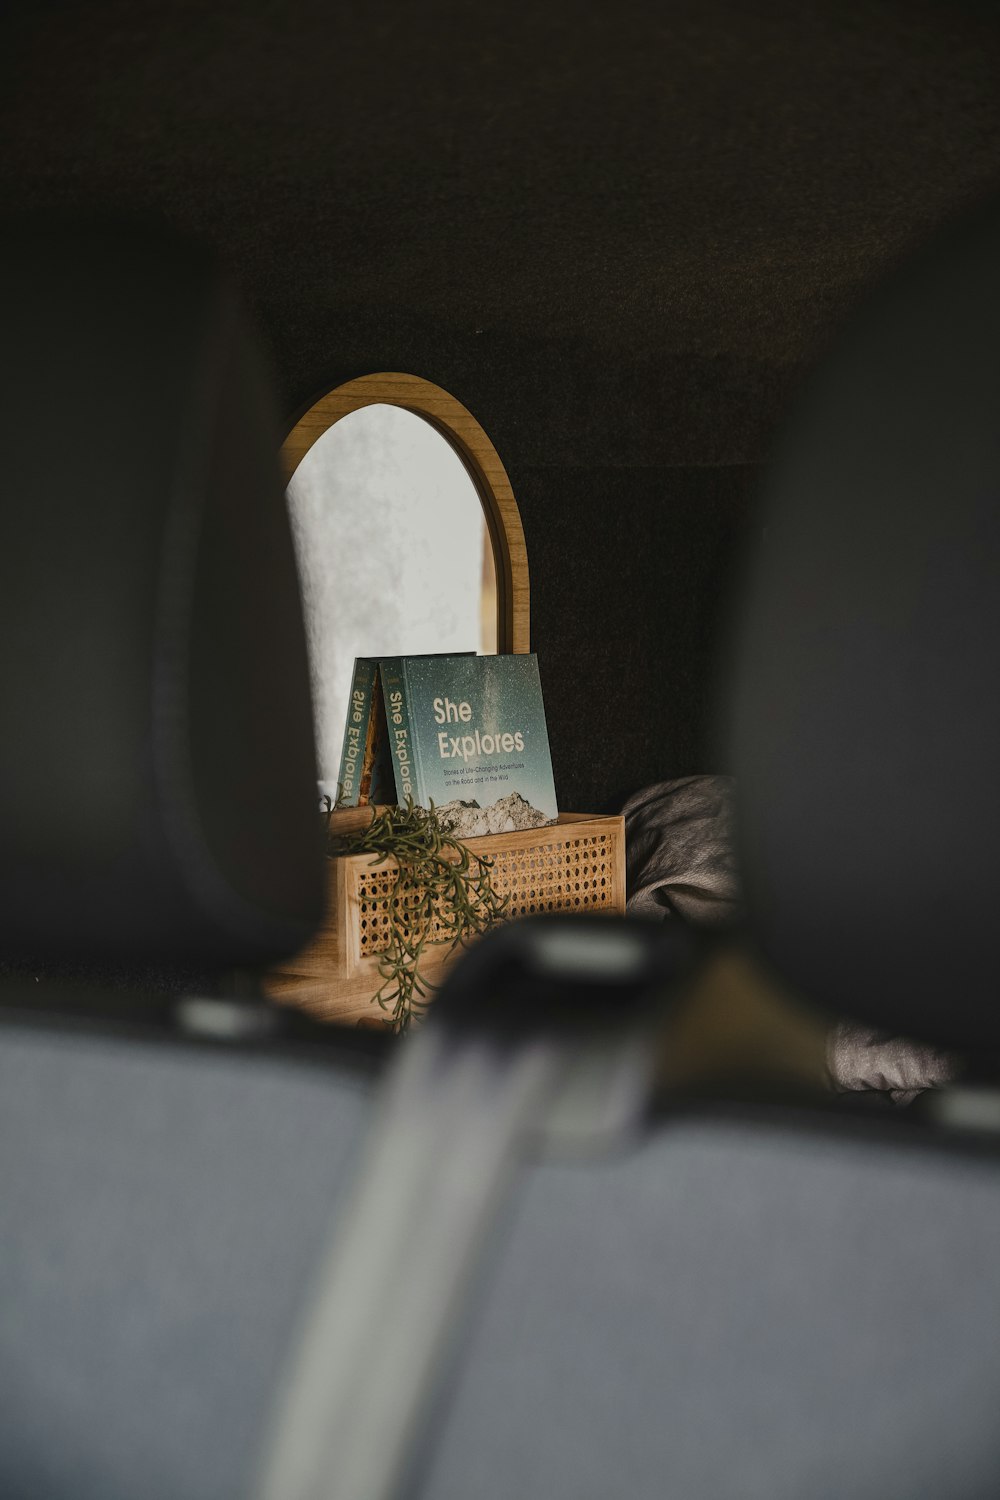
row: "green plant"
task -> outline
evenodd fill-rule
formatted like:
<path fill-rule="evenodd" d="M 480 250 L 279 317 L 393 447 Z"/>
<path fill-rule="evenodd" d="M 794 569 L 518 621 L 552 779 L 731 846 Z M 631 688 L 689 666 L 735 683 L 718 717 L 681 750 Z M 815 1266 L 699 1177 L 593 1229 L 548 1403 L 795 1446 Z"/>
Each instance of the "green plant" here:
<path fill-rule="evenodd" d="M 500 899 L 492 884 L 493 860 L 484 855 L 473 856 L 467 847 L 451 835 L 451 825 L 442 820 L 432 805 L 425 809 L 408 800 L 405 806 L 382 809 L 365 828 L 346 834 L 339 834 L 329 826 L 333 809 L 327 798 L 327 852 L 330 856 L 372 854 L 374 865 L 393 860 L 397 869 L 389 901 L 389 941 L 379 957 L 379 970 L 384 982 L 374 998 L 391 1016 L 391 1023 L 398 1032 L 407 1029 L 415 1013 L 425 1007 L 435 986 L 420 971 L 426 948 L 447 943 L 449 952 L 471 937 L 488 929 L 503 917 L 508 898 Z"/>

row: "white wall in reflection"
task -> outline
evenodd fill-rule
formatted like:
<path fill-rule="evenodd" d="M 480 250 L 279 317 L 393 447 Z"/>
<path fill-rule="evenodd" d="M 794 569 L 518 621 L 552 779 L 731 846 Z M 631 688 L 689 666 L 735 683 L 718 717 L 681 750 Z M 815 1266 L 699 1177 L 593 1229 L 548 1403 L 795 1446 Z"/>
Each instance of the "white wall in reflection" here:
<path fill-rule="evenodd" d="M 315 443 L 298 468 L 287 490 L 304 599 L 317 726 L 317 746 L 321 780 L 334 796 L 354 657 L 453 651 L 495 650 L 495 591 L 491 552 L 478 493 L 456 451 L 426 421 L 401 408 L 376 404 L 342 418 Z"/>

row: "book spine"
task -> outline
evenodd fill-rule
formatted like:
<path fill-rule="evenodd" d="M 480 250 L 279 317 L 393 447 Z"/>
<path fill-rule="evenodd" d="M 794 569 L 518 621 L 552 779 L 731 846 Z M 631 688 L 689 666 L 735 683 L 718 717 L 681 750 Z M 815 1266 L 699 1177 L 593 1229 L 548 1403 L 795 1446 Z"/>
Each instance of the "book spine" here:
<path fill-rule="evenodd" d="M 397 802 L 401 806 L 409 799 L 420 802 L 417 766 L 405 672 L 405 660 L 400 657 L 380 660 L 380 669 Z"/>
<path fill-rule="evenodd" d="M 362 780 L 367 743 L 369 739 L 376 665 L 369 659 L 357 658 L 349 699 L 338 782 L 337 806 L 351 807 L 360 805 Z"/>

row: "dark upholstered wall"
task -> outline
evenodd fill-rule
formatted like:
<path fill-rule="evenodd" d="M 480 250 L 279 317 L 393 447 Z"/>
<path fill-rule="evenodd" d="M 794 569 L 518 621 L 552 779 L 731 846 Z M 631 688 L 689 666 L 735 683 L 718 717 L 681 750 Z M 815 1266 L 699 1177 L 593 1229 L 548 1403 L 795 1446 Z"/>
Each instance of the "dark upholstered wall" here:
<path fill-rule="evenodd" d="M 575 810 L 615 807 L 636 788 L 661 778 L 716 769 L 707 683 L 713 679 L 720 632 L 724 630 L 739 539 L 751 528 L 757 470 L 743 466 L 689 468 L 532 469 L 519 472 L 517 480 L 532 570 L 543 581 L 534 592 L 533 643 L 540 656 L 557 790 L 562 804 Z"/>
<path fill-rule="evenodd" d="M 784 409 L 849 308 L 905 248 L 966 203 L 1000 186 L 1000 12 L 975 0 L 772 0 L 752 7 L 739 0 L 540 0 L 532 6 L 401 0 L 346 6 L 323 0 L 93 0 L 87 5 L 35 0 L 8 8 L 0 48 L 6 75 L 0 110 L 0 213 L 16 217 L 58 210 L 159 220 L 211 243 L 231 265 L 266 330 L 289 414 L 333 382 L 374 369 L 407 369 L 446 386 L 478 415 L 508 465 L 523 509 L 533 586 L 534 642 L 542 658 L 561 799 L 570 807 L 605 806 L 647 780 L 707 768 L 712 649 L 740 537 L 753 532 L 752 494 Z"/>

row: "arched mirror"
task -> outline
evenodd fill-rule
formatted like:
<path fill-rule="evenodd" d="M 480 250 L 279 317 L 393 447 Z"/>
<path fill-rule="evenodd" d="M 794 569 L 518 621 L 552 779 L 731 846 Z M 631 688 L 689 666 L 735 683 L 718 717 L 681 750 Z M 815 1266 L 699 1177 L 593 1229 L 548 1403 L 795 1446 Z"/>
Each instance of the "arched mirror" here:
<path fill-rule="evenodd" d="M 528 650 L 528 580 L 522 526 L 505 469 L 484 431 L 461 403 L 440 388 L 413 376 L 382 374 L 357 379 L 328 392 L 295 424 L 283 447 L 289 508 L 302 583 L 313 682 L 321 786 L 333 793 L 339 762 L 354 657 L 439 652 L 519 652 Z"/>

